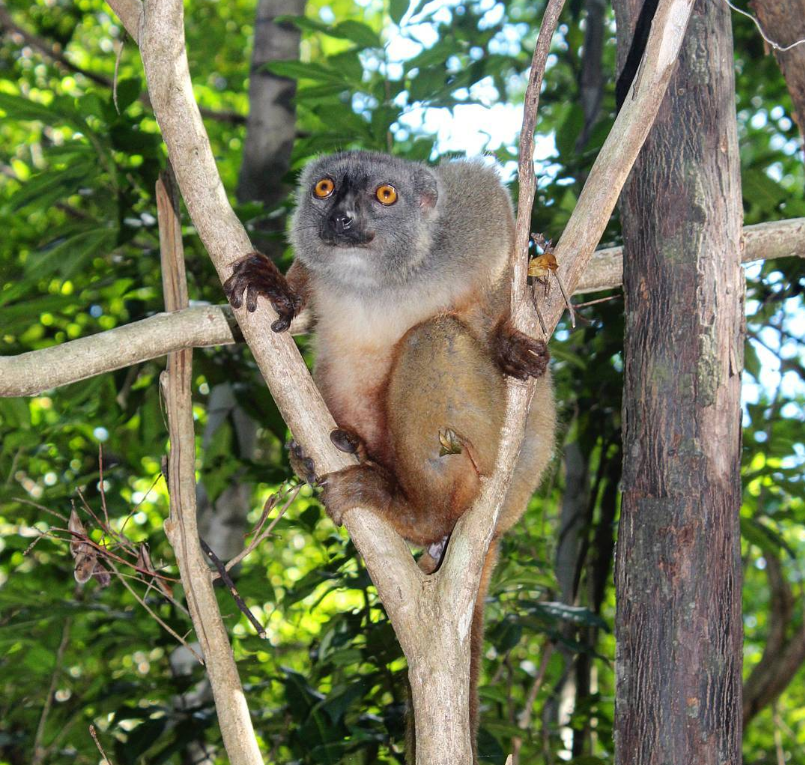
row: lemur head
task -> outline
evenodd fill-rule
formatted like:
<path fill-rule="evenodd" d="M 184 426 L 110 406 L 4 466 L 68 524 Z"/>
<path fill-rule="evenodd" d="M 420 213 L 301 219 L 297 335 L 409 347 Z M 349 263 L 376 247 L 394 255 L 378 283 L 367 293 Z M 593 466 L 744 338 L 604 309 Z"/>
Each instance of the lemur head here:
<path fill-rule="evenodd" d="M 298 190 L 296 211 L 291 223 L 291 238 L 297 259 L 332 286 L 348 290 L 376 290 L 406 283 L 421 269 L 431 247 L 437 221 L 439 192 L 436 175 L 425 166 L 382 154 L 356 151 L 322 157 L 309 165 L 302 174 Z"/>

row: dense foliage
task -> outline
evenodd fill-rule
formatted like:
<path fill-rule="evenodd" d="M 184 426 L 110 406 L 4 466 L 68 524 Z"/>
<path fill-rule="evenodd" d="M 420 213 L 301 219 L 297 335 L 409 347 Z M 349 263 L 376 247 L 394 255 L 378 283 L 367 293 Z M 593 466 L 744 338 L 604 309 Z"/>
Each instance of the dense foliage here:
<path fill-rule="evenodd" d="M 225 761 L 203 670 L 134 597 L 132 590 L 180 637 L 191 631 L 187 615 L 155 587 L 132 578 L 134 560 L 102 527 L 149 546 L 151 558 L 170 577 L 177 575 L 161 526 L 168 508 L 161 463 L 168 438 L 156 382 L 164 361 L 160 359 L 25 399 L 0 399 L 0 763 L 98 761 L 90 724 L 114 764 Z M 139 320 L 162 310 L 154 186 L 166 158 L 154 117 L 143 97 L 142 68 L 135 45 L 125 42 L 112 88 L 122 30 L 100 0 L 9 1 L 0 55 L 0 225 L 2 229 L 0 308 L 2 355 L 33 351 Z M 621 459 L 620 432 L 622 301 L 616 290 L 610 300 L 580 309 L 578 326 L 562 325 L 551 347 L 562 423 L 554 471 L 519 526 L 507 539 L 489 602 L 481 750 L 487 763 L 502 763 L 521 737 L 521 762 L 605 762 L 612 758 L 614 596 L 611 576 Z M 267 761 L 312 764 L 401 762 L 405 697 L 404 660 L 364 569 L 343 533 L 335 530 L 308 487 L 302 489 L 269 538 L 237 570 L 237 589 L 269 634 L 261 641 L 223 587 L 218 592 Z M 303 29 L 301 60 L 273 64 L 273 72 L 298 80 L 297 129 L 288 182 L 312 154 L 347 147 L 384 150 L 427 162 L 460 152 L 468 128 L 493 122 L 521 98 L 541 7 L 516 0 L 451 3 L 309 0 L 305 17 L 287 20 Z M 767 573 L 781 571 L 794 596 L 802 598 L 805 533 L 803 418 L 803 263 L 789 259 L 748 267 L 744 461 L 745 661 L 747 675 L 764 651 L 773 603 Z M 199 480 L 213 502 L 235 483 L 246 487 L 252 512 L 239 534 L 245 534 L 290 472 L 284 444 L 289 436 L 244 346 L 197 350 L 194 356 Z M 533 229 L 558 237 L 614 116 L 614 22 L 604 17 L 600 113 L 583 108 L 579 96 L 588 10 L 579 0 L 569 4 L 546 78 L 539 123 L 544 155 Z M 749 21 L 735 17 L 738 115 L 747 224 L 805 215 L 803 159 L 783 80 Z M 254 2 L 191 0 L 186 19 L 191 72 L 225 185 L 234 192 L 242 144 Z M 744 732 L 745 761 L 805 761 L 805 675 L 802 669 L 777 702 L 760 713 Z M 120 577 L 76 587 L 65 529 L 72 505 L 97 541 L 109 543 Z M 221 286 L 188 220 L 183 231 L 192 301 L 222 302 Z M 289 212 L 290 198 L 273 211 L 252 203 L 236 208 L 246 224 Z M 514 133 L 487 147 L 511 175 Z M 237 401 L 211 408 L 211 397 L 227 385 Z M 786 627 L 791 634 L 804 628 L 800 608 Z M 249 422 L 258 424 L 253 445 L 243 433 Z M 618 242 L 617 220 L 607 236 Z"/>

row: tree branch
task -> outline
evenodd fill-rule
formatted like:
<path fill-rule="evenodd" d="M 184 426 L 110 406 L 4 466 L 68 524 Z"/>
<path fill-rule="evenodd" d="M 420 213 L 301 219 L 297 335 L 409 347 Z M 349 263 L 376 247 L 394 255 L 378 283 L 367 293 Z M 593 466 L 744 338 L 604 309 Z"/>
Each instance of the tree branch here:
<path fill-rule="evenodd" d="M 651 128 L 674 70 L 694 0 L 660 0 L 638 75 L 632 85 L 627 99 L 593 167 L 574 211 L 556 249 L 560 277 L 570 292 L 574 291 L 604 231 L 624 183 Z M 532 386 L 510 382 L 507 391 L 507 412 L 494 475 L 484 484 L 481 496 L 473 508 L 459 520 L 440 574 L 459 604 L 468 597 L 466 590 L 460 595 L 468 562 L 481 557 L 495 524 L 498 508 L 505 494 L 510 473 L 522 441 Z M 529 110 L 535 93 L 526 93 L 526 116 L 521 136 L 520 191 L 515 241 L 512 307 L 514 318 L 519 327 L 536 333 L 536 323 L 528 301 L 524 299 L 527 247 L 535 182 L 532 158 L 533 120 L 529 121 Z M 549 333 L 553 332 L 565 308 L 564 300 L 559 290 L 554 290 L 541 308 Z M 473 528 L 472 542 L 466 531 Z"/>
<path fill-rule="evenodd" d="M 765 707 L 776 700 L 789 684 L 805 661 L 805 626 L 799 627 L 791 637 L 787 637 L 791 624 L 795 601 L 784 575 L 781 561 L 771 549 L 764 549 L 763 554 L 766 561 L 769 586 L 771 591 L 768 620 L 768 632 L 762 657 L 752 670 L 743 687 L 743 720 L 744 728 Z"/>
<path fill-rule="evenodd" d="M 114 0 L 109 4 L 120 16 L 130 34 L 139 41 L 150 97 L 190 216 L 222 280 L 229 277 L 233 263 L 252 249 L 248 236 L 228 202 L 193 95 L 185 50 L 182 1 L 178 0 L 151 0 L 145 15 L 138 0 Z M 354 459 L 335 449 L 328 438 L 335 425 L 291 337 L 271 331 L 270 326 L 276 315 L 266 301 L 261 301 L 253 314 L 242 308 L 235 315 L 273 397 L 296 439 L 314 461 L 319 474 L 334 472 L 355 463 Z M 369 511 L 357 508 L 349 513 L 346 525 L 358 550 L 365 560 L 379 594 L 390 614 L 413 607 L 409 593 L 415 592 L 424 577 L 416 566 L 405 543 L 390 527 Z"/>
<path fill-rule="evenodd" d="M 29 396 L 91 377 L 161 357 L 184 348 L 229 345 L 243 341 L 231 308 L 227 305 L 192 306 L 172 313 L 162 313 L 127 325 L 51 347 L 14 356 L 0 357 L 0 397 Z M 744 263 L 788 257 L 805 258 L 805 217 L 748 226 L 743 229 L 744 245 L 742 259 Z M 622 285 L 622 247 L 613 247 L 596 251 L 573 293 L 577 295 L 616 288 Z M 308 317 L 303 314 L 292 322 L 291 335 L 302 334 L 308 331 Z"/>
<path fill-rule="evenodd" d="M 479 500 L 459 522 L 440 573 L 427 579 L 416 567 L 404 541 L 380 517 L 364 509 L 353 509 L 346 518 L 346 526 L 372 577 L 406 654 L 425 657 L 425 670 L 435 666 L 427 661 L 428 650 L 450 644 L 452 661 L 430 676 L 415 661 L 411 667 L 412 685 L 429 686 L 434 703 L 467 704 L 467 678 L 455 675 L 467 662 L 471 615 L 483 559 L 523 436 L 531 385 L 509 384 L 507 410 L 494 476 L 485 482 Z M 147 14 L 129 0 L 110 0 L 134 38 L 138 39 L 152 103 L 191 218 L 223 281 L 230 276 L 233 263 L 252 249 L 247 235 L 229 206 L 192 92 L 184 44 L 182 0 L 149 0 Z M 597 161 L 557 251 L 562 279 L 572 290 L 602 234 L 621 187 L 652 124 L 674 66 L 692 6 L 692 0 L 661 0 L 644 59 L 631 95 Z M 328 435 L 335 425 L 290 336 L 271 333 L 270 324 L 276 315 L 263 300 L 254 314 L 240 308 L 234 313 L 281 412 L 299 442 L 316 464 L 318 474 L 334 472 L 355 462 L 332 447 Z M 563 0 L 552 0 L 546 12 L 527 94 L 524 140 L 528 171 L 522 179 L 514 268 L 513 319 L 521 328 L 534 324 L 525 296 L 527 242 L 534 181 L 528 144 L 532 141 L 540 72 L 538 53 L 549 45 L 550 20 L 557 19 Z M 456 729 L 442 730 L 444 746 L 416 752 L 418 761 L 438 765 L 467 760 L 469 741 L 467 721 L 456 720 Z M 564 305 L 547 301 L 551 329 L 557 324 Z M 173 443 L 192 443 L 192 430 L 186 430 Z M 559 255 L 567 250 L 567 263 Z M 191 488 L 179 486 L 185 495 Z"/>
<path fill-rule="evenodd" d="M 188 605 L 196 633 L 201 645 L 213 694 L 222 737 L 232 765 L 259 765 L 263 763 L 226 631 L 213 587 L 212 574 L 200 545 L 196 517 L 195 460 L 195 435 L 192 408 L 192 350 L 187 349 L 169 354 L 167 371 L 163 373 L 160 383 L 164 394 L 170 435 L 168 482 L 170 498 L 170 516 L 163 526 L 175 552 Z M 157 184 L 157 195 L 161 253 L 166 309 L 170 311 L 186 307 L 188 302 L 181 234 L 178 212 L 178 194 L 166 173 Z"/>

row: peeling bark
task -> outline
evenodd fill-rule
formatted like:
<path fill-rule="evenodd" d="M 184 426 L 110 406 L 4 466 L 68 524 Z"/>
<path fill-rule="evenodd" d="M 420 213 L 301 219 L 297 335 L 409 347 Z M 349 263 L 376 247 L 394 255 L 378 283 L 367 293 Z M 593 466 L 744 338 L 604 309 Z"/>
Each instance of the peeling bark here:
<path fill-rule="evenodd" d="M 741 200 L 735 115 L 733 64 L 729 9 L 721 3 L 697 0 L 677 67 L 655 124 L 621 198 L 625 247 L 624 280 L 626 307 L 623 500 L 617 549 L 616 760 L 620 765 L 663 765 L 667 764 L 738 765 L 741 761 L 741 586 L 738 513 L 740 505 L 740 375 L 742 366 L 744 285 L 740 267 Z M 642 0 L 616 0 L 620 65 L 624 66 Z"/>

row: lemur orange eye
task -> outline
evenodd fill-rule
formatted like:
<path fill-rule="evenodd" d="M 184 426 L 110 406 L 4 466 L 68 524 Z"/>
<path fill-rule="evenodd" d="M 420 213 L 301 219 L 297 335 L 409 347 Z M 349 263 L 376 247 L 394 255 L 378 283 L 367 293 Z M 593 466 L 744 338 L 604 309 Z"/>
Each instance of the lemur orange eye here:
<path fill-rule="evenodd" d="M 335 187 L 334 181 L 330 177 L 325 177 L 316 182 L 313 190 L 316 197 L 320 199 L 324 199 L 332 195 Z"/>
<path fill-rule="evenodd" d="M 385 184 L 378 187 L 376 191 L 376 197 L 379 202 L 384 205 L 389 206 L 393 204 L 397 201 L 398 195 L 396 190 L 391 184 Z"/>

